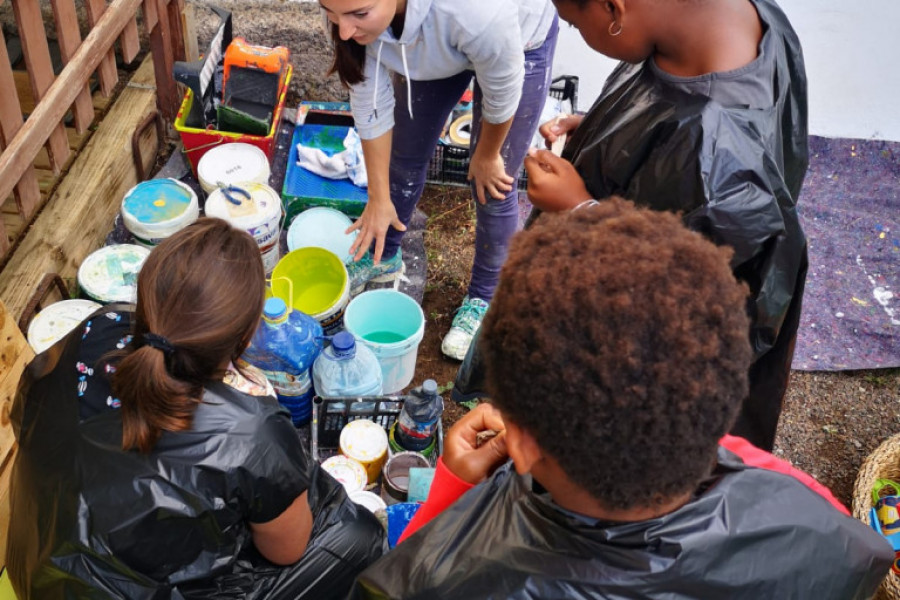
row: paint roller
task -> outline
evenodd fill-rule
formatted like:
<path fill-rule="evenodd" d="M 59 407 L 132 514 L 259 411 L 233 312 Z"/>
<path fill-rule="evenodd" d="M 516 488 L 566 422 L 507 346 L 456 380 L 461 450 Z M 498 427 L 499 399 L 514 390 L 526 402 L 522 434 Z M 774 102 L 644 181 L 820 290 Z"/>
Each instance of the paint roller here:
<path fill-rule="evenodd" d="M 226 50 L 223 63 L 223 102 L 218 106 L 219 128 L 224 131 L 265 135 L 269 130 L 278 101 L 279 94 L 284 84 L 290 57 L 288 48 L 279 46 L 273 48 L 248 44 L 243 38 L 237 37 L 231 43 Z"/>

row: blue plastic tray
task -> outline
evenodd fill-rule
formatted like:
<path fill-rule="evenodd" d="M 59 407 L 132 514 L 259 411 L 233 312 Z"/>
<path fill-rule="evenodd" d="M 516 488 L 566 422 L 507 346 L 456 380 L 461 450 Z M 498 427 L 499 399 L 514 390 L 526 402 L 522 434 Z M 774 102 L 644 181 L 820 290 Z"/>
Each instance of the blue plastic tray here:
<path fill-rule="evenodd" d="M 319 206 L 326 206 L 339 210 L 350 217 L 358 217 L 365 208 L 368 197 L 367 190 L 353 184 L 349 179 L 333 180 L 315 174 L 297 165 L 297 144 L 319 148 L 329 155 L 333 155 L 344 150 L 343 141 L 349 130 L 347 126 L 324 125 L 297 125 L 294 131 L 289 153 L 282 196 L 286 211 L 288 224 L 300 212 L 308 208 Z"/>

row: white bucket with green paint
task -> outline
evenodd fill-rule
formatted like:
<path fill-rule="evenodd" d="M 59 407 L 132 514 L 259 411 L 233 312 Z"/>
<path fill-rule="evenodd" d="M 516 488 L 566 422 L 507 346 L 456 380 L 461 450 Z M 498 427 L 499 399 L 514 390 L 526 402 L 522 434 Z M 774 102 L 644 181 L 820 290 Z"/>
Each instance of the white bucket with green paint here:
<path fill-rule="evenodd" d="M 388 394 L 399 392 L 410 384 L 415 374 L 418 347 L 424 335 L 424 314 L 418 303 L 408 295 L 392 289 L 380 289 L 363 292 L 350 301 L 344 315 L 344 328 L 373 350 L 382 368 L 384 393 Z"/>
<path fill-rule="evenodd" d="M 131 244 L 120 244 L 103 247 L 88 255 L 79 267 L 77 274 L 77 280 L 80 288 L 85 296 L 102 304 L 117 302 L 135 303 L 137 298 L 137 279 L 140 270 L 150 251 L 147 247 Z"/>
<path fill-rule="evenodd" d="M 141 182 L 126 193 L 121 206 L 121 213 L 124 225 L 133 235 L 137 244 L 151 249 L 163 240 L 196 220 L 199 216 L 199 203 L 196 193 L 186 184 L 171 178 L 161 178 Z"/>

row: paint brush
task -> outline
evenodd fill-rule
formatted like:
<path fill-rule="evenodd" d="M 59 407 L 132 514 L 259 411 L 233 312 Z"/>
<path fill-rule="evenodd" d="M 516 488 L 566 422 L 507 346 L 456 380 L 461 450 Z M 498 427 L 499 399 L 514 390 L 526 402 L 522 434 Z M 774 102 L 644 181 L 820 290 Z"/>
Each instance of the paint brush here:
<path fill-rule="evenodd" d="M 563 133 L 558 135 L 555 141 L 551 145 L 550 151 L 556 156 L 560 156 L 567 140 L 567 133 Z M 558 114 L 553 121 L 553 126 L 558 125 L 560 121 L 569 115 L 563 114 Z"/>
<path fill-rule="evenodd" d="M 497 436 L 500 432 L 499 430 L 489 429 L 480 432 L 476 434 L 476 440 L 475 447 L 478 448 L 485 444 L 491 439 Z"/>

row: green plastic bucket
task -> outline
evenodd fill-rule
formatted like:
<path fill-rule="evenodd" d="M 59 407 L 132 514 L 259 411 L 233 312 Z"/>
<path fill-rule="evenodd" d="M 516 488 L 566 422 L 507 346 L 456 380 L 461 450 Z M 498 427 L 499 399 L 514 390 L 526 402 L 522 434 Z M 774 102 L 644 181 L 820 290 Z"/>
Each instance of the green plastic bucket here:
<path fill-rule="evenodd" d="M 398 392 L 408 386 L 414 377 L 418 346 L 424 335 L 424 314 L 418 303 L 408 295 L 392 289 L 379 289 L 363 292 L 350 301 L 344 315 L 344 328 L 374 352 L 382 369 L 384 393 L 389 394 Z"/>

